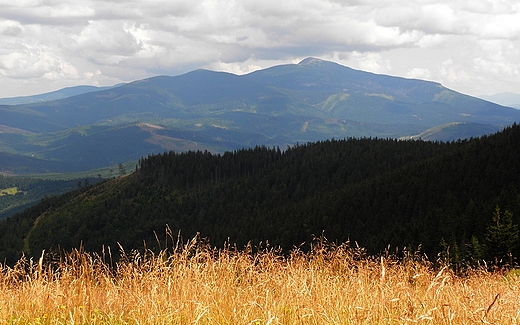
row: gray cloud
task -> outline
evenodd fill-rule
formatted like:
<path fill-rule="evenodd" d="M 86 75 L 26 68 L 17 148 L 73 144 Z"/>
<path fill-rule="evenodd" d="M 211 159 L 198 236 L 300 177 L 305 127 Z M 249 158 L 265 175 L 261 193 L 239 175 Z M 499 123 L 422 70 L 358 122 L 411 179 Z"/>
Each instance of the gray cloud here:
<path fill-rule="evenodd" d="M 6 36 L 15 37 L 20 36 L 23 30 L 20 26 L 12 25 L 8 25 L 0 27 L 0 34 Z"/>

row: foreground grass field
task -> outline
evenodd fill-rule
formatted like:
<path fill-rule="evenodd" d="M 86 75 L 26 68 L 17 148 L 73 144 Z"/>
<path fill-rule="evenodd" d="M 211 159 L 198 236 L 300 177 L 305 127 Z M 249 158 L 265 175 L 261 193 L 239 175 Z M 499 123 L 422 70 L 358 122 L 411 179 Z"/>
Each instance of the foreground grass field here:
<path fill-rule="evenodd" d="M 516 324 L 520 322 L 520 280 L 516 276 L 482 271 L 472 271 L 462 276 L 456 276 L 446 268 L 433 269 L 429 263 L 412 259 L 378 258 L 365 258 L 358 250 L 317 242 L 307 254 L 297 250 L 285 257 L 271 248 L 255 253 L 233 249 L 213 250 L 194 239 L 185 245 L 158 255 L 133 253 L 126 254 L 119 263 L 112 265 L 107 254 L 99 256 L 76 251 L 61 257 L 42 256 L 39 261 L 21 261 L 14 267 L 3 266 L 0 273 L 0 324 L 282 324 Z"/>

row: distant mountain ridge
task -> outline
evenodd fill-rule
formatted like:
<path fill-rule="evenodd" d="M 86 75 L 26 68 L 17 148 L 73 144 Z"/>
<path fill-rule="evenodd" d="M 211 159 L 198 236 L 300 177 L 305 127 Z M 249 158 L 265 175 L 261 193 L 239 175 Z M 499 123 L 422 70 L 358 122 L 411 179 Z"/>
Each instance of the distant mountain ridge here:
<path fill-rule="evenodd" d="M 137 81 L 112 88 L 88 92 L 57 100 L 12 106 L 0 105 L 0 152 L 23 156 L 24 166 L 12 167 L 6 172 L 15 173 L 30 170 L 26 157 L 38 159 L 38 172 L 66 170 L 83 170 L 111 165 L 167 150 L 208 150 L 212 152 L 221 152 L 259 145 L 287 147 L 295 144 L 335 138 L 364 137 L 400 138 L 414 136 L 429 130 L 429 139 L 446 141 L 492 133 L 520 120 L 520 111 L 452 91 L 435 82 L 380 75 L 357 70 L 335 63 L 309 57 L 298 64 L 280 65 L 243 75 L 205 70 L 197 70 L 178 76 L 159 76 Z"/>

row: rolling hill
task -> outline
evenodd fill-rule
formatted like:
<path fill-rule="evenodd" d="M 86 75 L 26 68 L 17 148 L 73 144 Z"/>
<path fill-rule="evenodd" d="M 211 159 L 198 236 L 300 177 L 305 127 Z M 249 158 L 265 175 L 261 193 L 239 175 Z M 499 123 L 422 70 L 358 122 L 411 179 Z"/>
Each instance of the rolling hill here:
<path fill-rule="evenodd" d="M 428 130 L 428 139 L 450 140 L 488 134 L 520 120 L 520 111 L 461 94 L 433 82 L 374 74 L 352 69 L 332 62 L 309 58 L 299 63 L 277 66 L 240 76 L 228 73 L 203 70 L 196 70 L 180 76 L 160 76 L 138 81 L 108 89 L 83 93 L 57 100 L 29 104 L 0 106 L 0 151 L 10 155 L 11 164 L 2 166 L 0 172 L 13 174 L 86 170 L 137 159 L 148 154 L 172 150 L 207 150 L 211 152 L 221 152 L 260 145 L 287 147 L 299 143 L 335 138 L 360 137 L 396 138 L 417 135 Z M 448 124 L 454 127 L 448 129 L 439 127 Z M 443 130 L 441 135 L 430 130 Z"/>

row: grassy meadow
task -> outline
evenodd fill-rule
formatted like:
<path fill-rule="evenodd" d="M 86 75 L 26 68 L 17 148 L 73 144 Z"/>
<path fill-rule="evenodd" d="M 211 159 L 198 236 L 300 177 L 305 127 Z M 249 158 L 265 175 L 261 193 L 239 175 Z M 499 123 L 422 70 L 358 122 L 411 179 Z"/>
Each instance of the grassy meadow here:
<path fill-rule="evenodd" d="M 0 190 L 0 196 L 11 195 L 16 195 L 17 191 L 18 193 L 18 188 L 16 187 L 12 187 L 8 188 Z"/>
<path fill-rule="evenodd" d="M 0 278 L 0 324 L 286 324 L 516 324 L 520 322 L 520 279 L 511 273 L 491 272 L 477 270 L 458 276 L 447 268 L 434 268 L 428 261 L 420 261 L 416 258 L 365 257 L 359 249 L 318 242 L 307 252 L 296 250 L 286 256 L 274 249 L 264 249 L 254 253 L 247 248 L 239 251 L 231 247 L 219 250 L 212 249 L 195 239 L 159 254 L 131 252 L 123 255 L 119 262 L 111 262 L 109 249 L 101 256 L 76 250 L 60 256 L 45 254 L 37 261 L 20 260 L 14 267 L 1 266 Z"/>

